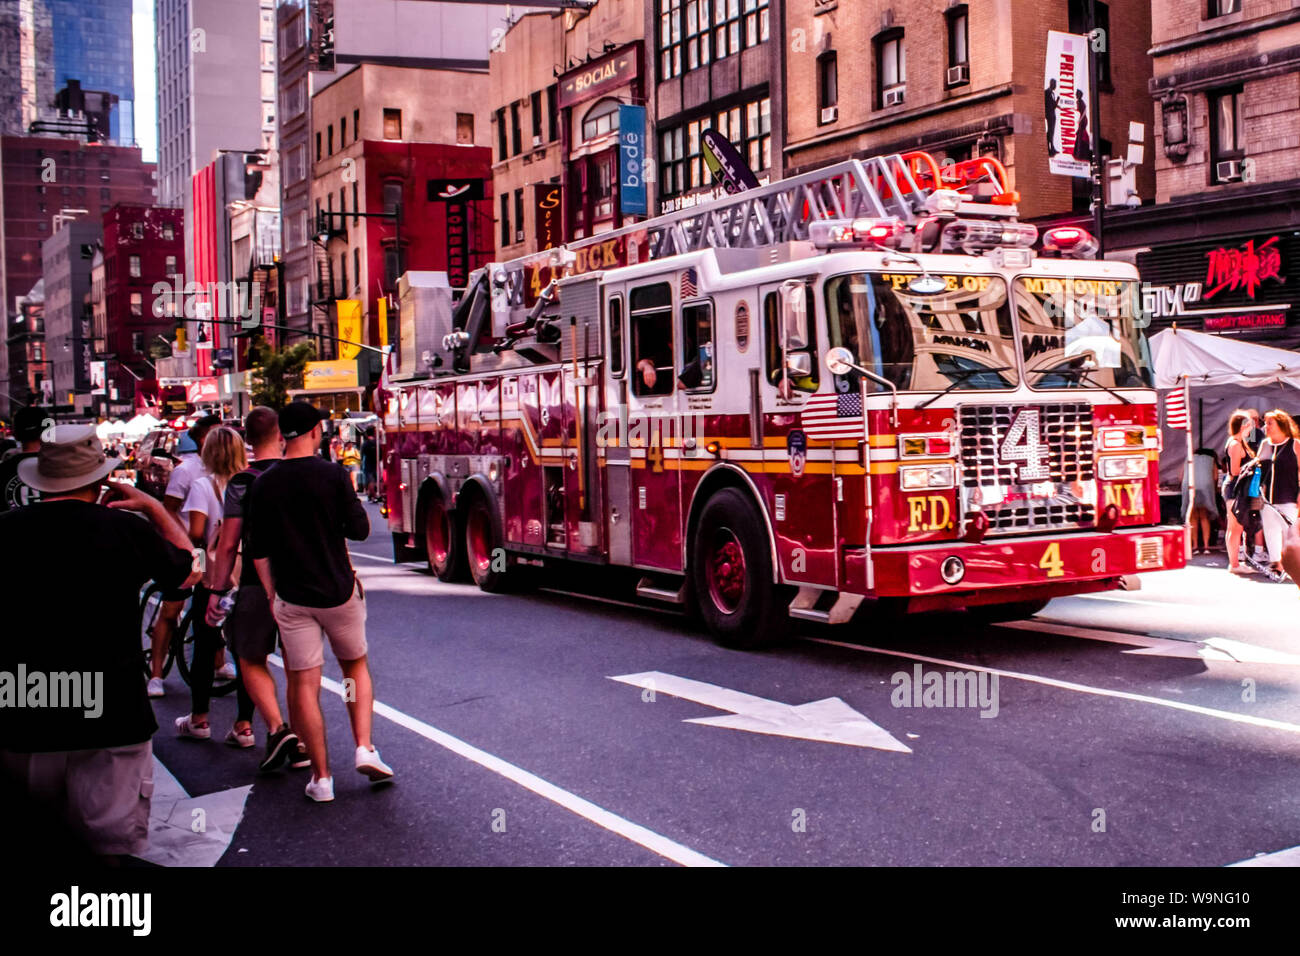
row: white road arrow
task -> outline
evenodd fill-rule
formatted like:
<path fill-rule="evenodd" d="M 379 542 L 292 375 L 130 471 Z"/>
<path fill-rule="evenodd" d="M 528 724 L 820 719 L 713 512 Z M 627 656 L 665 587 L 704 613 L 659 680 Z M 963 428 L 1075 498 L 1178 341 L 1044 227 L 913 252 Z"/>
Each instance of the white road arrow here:
<path fill-rule="evenodd" d="M 687 722 L 781 736 L 907 753 L 913 752 L 887 732 L 836 697 L 795 706 L 751 695 L 710 684 L 660 672 L 645 672 L 613 677 L 609 679 L 730 712 L 728 716 L 688 719 Z"/>
<path fill-rule="evenodd" d="M 243 786 L 192 798 L 179 782 L 155 756 L 154 761 L 154 782 L 149 827 L 150 844 L 142 859 L 164 866 L 210 867 L 215 865 L 227 849 L 242 818 L 246 801 L 253 786 Z"/>

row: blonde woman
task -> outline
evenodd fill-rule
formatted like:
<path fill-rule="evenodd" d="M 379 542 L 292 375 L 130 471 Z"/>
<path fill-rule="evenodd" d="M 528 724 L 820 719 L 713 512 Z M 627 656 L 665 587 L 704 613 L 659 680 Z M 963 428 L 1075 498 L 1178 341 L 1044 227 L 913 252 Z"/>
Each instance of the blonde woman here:
<path fill-rule="evenodd" d="M 181 510 L 181 518 L 194 544 L 210 552 L 215 549 L 222 519 L 224 494 L 231 477 L 248 468 L 246 448 L 243 438 L 231 428 L 222 426 L 212 429 L 206 437 L 201 454 L 205 473 L 194 481 Z M 220 629 L 207 624 L 202 614 L 194 614 L 194 643 L 190 680 L 192 703 L 191 714 L 176 719 L 175 726 L 179 736 L 206 739 L 211 737 L 208 715 L 216 658 L 223 645 Z M 237 719 L 225 742 L 241 747 L 253 747 L 254 737 L 251 723 L 254 707 L 236 670 L 235 676 L 238 705 Z M 206 609 L 213 590 L 208 586 L 211 582 L 205 579 L 195 590 L 193 607 Z"/>
<path fill-rule="evenodd" d="M 1282 546 L 1288 528 L 1297 520 L 1297 501 L 1300 497 L 1300 429 L 1288 413 L 1275 408 L 1264 416 L 1265 439 L 1259 458 L 1270 463 L 1261 490 L 1268 504 L 1260 511 L 1265 541 L 1273 571 L 1282 572 Z"/>

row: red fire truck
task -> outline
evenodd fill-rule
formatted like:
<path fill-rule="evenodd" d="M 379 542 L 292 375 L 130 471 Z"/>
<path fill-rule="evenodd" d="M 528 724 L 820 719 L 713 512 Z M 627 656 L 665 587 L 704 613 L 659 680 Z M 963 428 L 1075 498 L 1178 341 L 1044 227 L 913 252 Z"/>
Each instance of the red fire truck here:
<path fill-rule="evenodd" d="M 723 644 L 752 648 L 778 639 L 791 618 L 843 624 L 887 602 L 913 611 L 965 608 L 984 621 L 1029 616 L 1054 597 L 1131 586 L 1135 573 L 1184 565 L 1184 529 L 1159 525 L 1157 409 L 1137 271 L 1129 264 L 1092 259 L 1096 242 L 1082 229 L 1039 230 L 1020 221 L 1004 168 L 990 157 L 940 168 L 928 154 L 912 152 L 845 162 L 476 272 L 458 304 L 403 318 L 403 362 L 380 392 L 387 512 L 398 558 L 421 557 L 445 581 L 468 574 L 487 592 L 501 589 L 532 565 L 556 566 L 579 581 L 593 564 L 626 568 L 640 598 L 689 606 Z"/>

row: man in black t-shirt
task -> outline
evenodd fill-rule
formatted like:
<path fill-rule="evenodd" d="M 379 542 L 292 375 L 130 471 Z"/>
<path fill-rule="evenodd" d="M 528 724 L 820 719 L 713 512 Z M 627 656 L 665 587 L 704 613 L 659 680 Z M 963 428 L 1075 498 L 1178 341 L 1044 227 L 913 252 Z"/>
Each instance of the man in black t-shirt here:
<path fill-rule="evenodd" d="M 327 635 L 344 677 L 355 690 L 347 704 L 356 743 L 355 768 L 375 782 L 392 778 L 392 771 L 380 758 L 371 741 L 373 691 L 366 655 L 364 592 L 351 565 L 346 540 L 363 540 L 369 535 L 369 519 L 342 465 L 317 458 L 323 413 L 306 402 L 294 402 L 279 412 L 279 426 L 286 443 L 283 461 L 256 479 L 245 498 L 249 538 L 244 560 L 254 559 L 278 625 L 290 682 L 295 686 L 290 699 L 293 726 L 307 748 L 314 774 L 305 791 L 310 798 L 322 803 L 333 799 L 333 780 L 329 773 L 324 725 L 319 701 L 324 639 Z"/>
<path fill-rule="evenodd" d="M 110 856 L 139 854 L 147 845 L 152 772 L 151 737 L 157 727 L 146 692 L 141 660 L 138 605 L 140 587 L 151 578 L 166 587 L 185 586 L 198 578 L 201 566 L 184 531 L 156 500 L 125 483 L 104 481 L 119 462 L 106 456 L 92 426 L 61 425 L 53 428 L 36 457 L 22 461 L 17 472 L 25 483 L 43 494 L 40 503 L 0 515 L 0 598 L 8 605 L 42 609 L 39 641 L 28 628 L 10 627 L 0 633 L 0 762 L 36 800 L 58 810 L 96 853 Z"/>
<path fill-rule="evenodd" d="M 14 417 L 14 433 L 20 444 L 19 448 L 6 453 L 0 461 L 0 513 L 25 506 L 39 498 L 39 493 L 24 483 L 17 473 L 20 462 L 35 456 L 39 450 L 42 431 L 53 426 L 53 419 L 47 409 L 29 406 L 18 410 Z"/>

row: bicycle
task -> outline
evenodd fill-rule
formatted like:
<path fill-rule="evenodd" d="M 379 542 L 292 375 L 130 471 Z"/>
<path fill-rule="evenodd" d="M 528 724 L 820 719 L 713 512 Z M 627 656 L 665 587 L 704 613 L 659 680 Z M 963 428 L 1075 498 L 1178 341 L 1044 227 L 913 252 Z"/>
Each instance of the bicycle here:
<path fill-rule="evenodd" d="M 194 615 L 205 613 L 203 608 L 196 609 L 191 596 L 184 603 L 164 659 L 162 676 L 166 678 L 175 662 L 183 680 L 188 686 L 191 681 L 191 665 L 195 645 L 193 629 Z M 151 631 L 161 618 L 163 588 L 152 580 L 142 589 L 140 603 L 140 631 L 142 643 L 143 663 L 146 676 L 152 677 L 151 648 L 152 644 Z M 235 690 L 236 680 L 218 678 L 213 682 L 212 696 L 222 696 Z"/>

